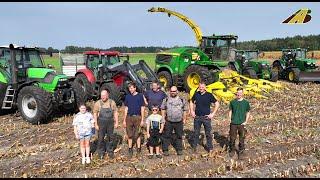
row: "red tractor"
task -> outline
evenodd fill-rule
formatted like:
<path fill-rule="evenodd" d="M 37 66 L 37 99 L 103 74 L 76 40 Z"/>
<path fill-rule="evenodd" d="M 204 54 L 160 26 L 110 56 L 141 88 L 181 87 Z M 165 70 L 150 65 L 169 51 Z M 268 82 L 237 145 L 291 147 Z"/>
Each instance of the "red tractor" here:
<path fill-rule="evenodd" d="M 110 98 L 114 100 L 117 105 L 121 105 L 124 95 L 128 92 L 127 85 L 131 82 L 135 82 L 137 85 L 137 90 L 142 92 L 150 88 L 150 84 L 154 81 L 158 81 L 158 78 L 148 65 L 146 64 L 144 60 L 140 60 L 139 63 L 132 65 L 129 62 L 129 55 L 123 55 L 119 52 L 115 51 L 87 51 L 82 58 L 79 58 L 68 60 L 68 58 L 61 58 L 62 62 L 62 72 L 68 76 L 75 76 L 75 80 L 81 85 L 85 92 L 85 99 L 88 100 L 98 98 L 102 89 L 108 89 L 110 93 Z"/>

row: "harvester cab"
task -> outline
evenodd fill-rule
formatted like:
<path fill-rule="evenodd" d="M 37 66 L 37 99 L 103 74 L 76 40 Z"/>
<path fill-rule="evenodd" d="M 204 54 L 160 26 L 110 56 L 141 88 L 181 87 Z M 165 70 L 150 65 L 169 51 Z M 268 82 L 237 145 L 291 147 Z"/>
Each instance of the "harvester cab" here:
<path fill-rule="evenodd" d="M 199 47 L 200 49 L 201 50 L 207 54 L 211 60 L 223 60 L 228 61 L 232 59 L 232 49 L 236 48 L 238 36 L 234 35 L 214 35 L 210 36 L 202 36 L 201 43 Z"/>
<path fill-rule="evenodd" d="M 22 47 L 11 44 L 8 46 L 0 46 L 0 59 L 1 63 L 0 70 L 0 100 L 1 110 L 15 109 L 17 107 L 23 119 L 33 124 L 44 122 L 51 118 L 53 110 L 60 108 L 70 111 L 76 111 L 78 106 L 83 102 L 83 91 L 80 85 L 74 82 L 66 76 L 62 74 L 58 74 L 52 69 L 45 68 L 38 48 Z"/>
<path fill-rule="evenodd" d="M 275 60 L 273 63 L 273 69 L 275 69 L 279 74 L 280 78 L 290 80 L 288 81 L 295 82 L 320 82 L 320 71 L 318 70 L 318 66 L 316 66 L 316 60 L 314 59 L 307 58 L 307 49 L 299 48 L 295 49 L 283 49 L 282 51 L 282 55 L 281 59 Z"/>

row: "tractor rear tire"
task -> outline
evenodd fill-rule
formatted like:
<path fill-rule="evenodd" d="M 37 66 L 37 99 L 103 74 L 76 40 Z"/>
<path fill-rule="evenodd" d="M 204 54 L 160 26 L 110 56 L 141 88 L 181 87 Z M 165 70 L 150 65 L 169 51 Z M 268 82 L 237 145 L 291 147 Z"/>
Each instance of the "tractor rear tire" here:
<path fill-rule="evenodd" d="M 291 68 L 293 69 L 289 69 L 287 73 L 287 79 L 288 81 L 297 83 L 299 82 L 299 78 L 300 70 L 297 68 Z"/>
<path fill-rule="evenodd" d="M 92 99 L 92 95 L 94 94 L 93 87 L 92 85 L 84 74 L 81 73 L 76 76 L 75 81 L 79 83 L 83 89 L 85 93 L 84 96 L 85 101 Z"/>
<path fill-rule="evenodd" d="M 46 122 L 50 119 L 53 111 L 53 101 L 49 92 L 47 92 L 39 87 L 35 86 L 27 86 L 22 88 L 19 92 L 17 101 L 18 107 L 19 112 L 20 112 L 23 119 L 32 124 L 38 124 Z"/>
<path fill-rule="evenodd" d="M 278 61 L 277 61 L 273 63 L 272 67 L 272 71 L 277 71 L 278 73 L 279 78 L 277 79 L 280 79 L 284 78 L 283 75 L 283 69 L 281 65 Z"/>
<path fill-rule="evenodd" d="M 163 88 L 164 87 L 166 89 L 170 88 L 173 84 L 173 82 L 172 77 L 170 73 L 166 71 L 160 71 L 157 75 L 160 82 L 164 82 Z"/>
<path fill-rule="evenodd" d="M 195 65 L 190 65 L 192 66 L 188 67 L 184 74 L 184 87 L 187 93 L 188 91 L 189 93 L 192 88 L 197 88 L 200 82 L 203 81 L 208 85 L 214 82 L 215 77 L 211 77 L 211 74 L 208 68 L 203 66 Z M 194 76 L 194 78 L 191 77 Z"/>
<path fill-rule="evenodd" d="M 243 75 L 250 78 L 254 79 L 258 79 L 258 77 L 256 73 L 253 69 L 246 69 L 243 71 Z"/>
<path fill-rule="evenodd" d="M 112 82 L 108 83 L 101 84 L 103 85 L 100 87 L 100 91 L 99 96 L 100 96 L 102 90 L 108 90 L 109 92 L 109 98 L 115 101 L 115 102 L 117 106 L 121 106 L 122 104 L 122 99 L 120 91 L 120 89 Z"/>
<path fill-rule="evenodd" d="M 271 71 L 271 76 L 270 81 L 274 82 L 278 81 L 279 77 L 278 71 Z"/>

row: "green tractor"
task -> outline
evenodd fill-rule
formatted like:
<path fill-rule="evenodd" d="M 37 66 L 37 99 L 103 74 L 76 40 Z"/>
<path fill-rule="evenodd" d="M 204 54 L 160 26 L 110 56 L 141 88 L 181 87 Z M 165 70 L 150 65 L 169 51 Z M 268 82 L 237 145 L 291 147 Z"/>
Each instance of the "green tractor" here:
<path fill-rule="evenodd" d="M 235 61 L 233 61 L 229 62 L 229 67 L 230 69 L 238 72 L 238 73 L 253 79 L 264 79 L 274 81 L 274 82 L 278 80 L 278 72 L 273 70 L 270 64 L 267 60 L 261 59 L 259 59 L 259 50 L 236 50 L 234 51 L 235 55 Z"/>
<path fill-rule="evenodd" d="M 38 48 L 21 47 L 10 44 L 9 46 L 0 46 L 0 89 L 1 93 L 0 97 L 1 111 L 3 111 L 17 108 L 23 118 L 27 121 L 33 124 L 43 123 L 49 120 L 52 116 L 54 110 L 62 110 L 65 112 L 69 112 L 76 111 L 79 105 L 85 101 L 81 98 L 84 96 L 84 92 L 80 84 L 74 82 L 66 76 L 62 74 L 56 74 L 55 70 L 49 68 L 45 68 Z"/>
<path fill-rule="evenodd" d="M 175 48 L 165 51 L 156 54 L 156 66 L 155 71 L 158 75 L 159 81 L 163 83 L 165 88 L 175 85 L 179 87 L 183 87 L 188 93 L 192 88 L 198 87 L 200 81 L 204 81 L 208 84 L 212 83 L 218 80 L 218 75 L 221 70 L 228 67 L 228 61 L 231 59 L 232 45 L 237 43 L 236 42 L 232 43 L 232 42 L 237 40 L 237 36 L 228 35 L 224 35 L 218 36 L 213 35 L 213 36 L 203 38 L 202 45 L 198 48 L 187 47 Z"/>
<path fill-rule="evenodd" d="M 307 49 L 299 48 L 295 49 L 283 49 L 282 51 L 282 55 L 281 59 L 275 60 L 273 63 L 273 70 L 278 71 L 280 79 L 285 79 L 290 81 L 291 82 L 320 82 L 320 71 L 318 70 L 318 66 L 316 66 L 316 60 L 314 59 L 310 59 L 306 57 L 307 51 Z"/>

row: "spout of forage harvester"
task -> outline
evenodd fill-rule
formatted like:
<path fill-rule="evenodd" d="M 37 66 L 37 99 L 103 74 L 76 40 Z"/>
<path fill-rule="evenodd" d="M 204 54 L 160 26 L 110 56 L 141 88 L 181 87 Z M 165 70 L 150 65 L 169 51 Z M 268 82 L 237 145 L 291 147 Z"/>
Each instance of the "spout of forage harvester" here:
<path fill-rule="evenodd" d="M 156 11 L 154 7 L 153 7 L 149 9 L 148 8 L 148 12 L 155 12 Z"/>

